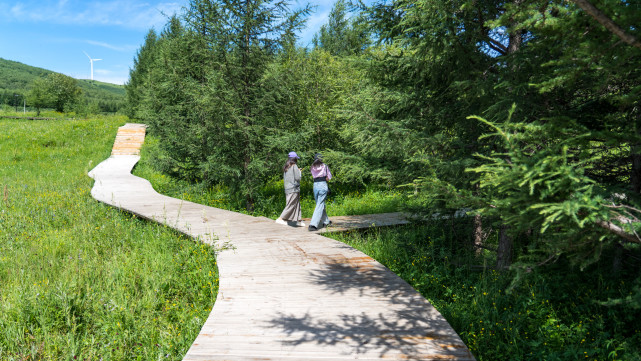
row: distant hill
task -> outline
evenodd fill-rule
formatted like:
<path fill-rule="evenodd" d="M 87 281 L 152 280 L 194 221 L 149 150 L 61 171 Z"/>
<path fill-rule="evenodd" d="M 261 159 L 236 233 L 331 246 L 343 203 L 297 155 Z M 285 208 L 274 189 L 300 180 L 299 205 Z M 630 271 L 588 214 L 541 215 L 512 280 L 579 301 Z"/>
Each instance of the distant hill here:
<path fill-rule="evenodd" d="M 31 83 L 38 78 L 45 77 L 53 71 L 31 66 L 18 62 L 0 58 L 0 104 L 5 104 L 14 105 L 15 100 L 14 95 L 19 94 L 23 95 L 27 92 Z M 96 81 L 82 79 L 77 81 L 79 86 L 83 91 L 86 97 L 92 102 L 97 102 L 102 110 L 115 112 L 124 104 L 125 96 L 125 91 L 124 86 Z"/>

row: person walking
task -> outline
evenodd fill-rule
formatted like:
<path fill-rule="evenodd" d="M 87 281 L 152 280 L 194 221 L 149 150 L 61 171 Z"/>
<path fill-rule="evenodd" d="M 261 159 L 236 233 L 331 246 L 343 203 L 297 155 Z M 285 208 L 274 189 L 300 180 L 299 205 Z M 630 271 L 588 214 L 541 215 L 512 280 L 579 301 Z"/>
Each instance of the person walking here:
<path fill-rule="evenodd" d="M 327 215 L 326 210 L 325 202 L 329 192 L 328 182 L 332 177 L 329 167 L 323 162 L 322 156 L 320 153 L 316 153 L 315 157 L 310 169 L 313 179 L 313 192 L 316 203 L 315 209 L 308 229 L 310 231 L 315 231 L 324 226 L 330 225 L 331 221 Z"/>
<path fill-rule="evenodd" d="M 284 189 L 286 196 L 286 205 L 280 216 L 275 222 L 279 224 L 287 225 L 291 222 L 295 223 L 296 226 L 304 227 L 305 225 L 302 220 L 300 201 L 300 188 L 301 172 L 297 165 L 299 157 L 296 152 L 293 151 L 288 154 L 288 159 L 283 167 Z"/>

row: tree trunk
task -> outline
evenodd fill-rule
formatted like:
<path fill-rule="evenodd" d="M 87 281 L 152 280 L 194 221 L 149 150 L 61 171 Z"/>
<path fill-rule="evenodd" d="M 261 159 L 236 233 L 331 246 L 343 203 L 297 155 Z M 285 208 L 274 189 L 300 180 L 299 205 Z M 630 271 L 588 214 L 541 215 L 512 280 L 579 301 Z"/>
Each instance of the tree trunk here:
<path fill-rule="evenodd" d="M 581 9 L 587 13 L 612 33 L 619 37 L 623 41 L 630 45 L 641 49 L 641 42 L 632 35 L 628 33 L 620 26 L 616 23 L 587 0 L 573 0 Z"/>
<path fill-rule="evenodd" d="M 480 255 L 482 251 L 483 241 L 482 218 L 481 214 L 476 214 L 474 217 L 474 241 L 475 251 L 477 255 Z"/>
<path fill-rule="evenodd" d="M 243 165 L 245 182 L 247 186 L 246 191 L 245 189 L 246 207 L 248 212 L 253 212 L 254 210 L 253 188 L 252 183 L 249 167 L 251 159 L 249 153 L 248 155 L 247 150 L 244 159 L 244 163 Z"/>
<path fill-rule="evenodd" d="M 631 174 L 630 178 L 632 187 L 635 194 L 641 193 L 641 145 L 636 144 L 631 147 Z M 635 119 L 634 126 L 634 130 L 637 136 L 641 135 L 641 111 L 635 106 L 630 114 L 633 114 L 633 119 Z M 636 120 L 634 115 L 636 112 Z"/>
<path fill-rule="evenodd" d="M 512 256 L 513 242 L 512 238 L 508 235 L 508 231 L 509 227 L 505 225 L 501 225 L 499 229 L 499 241 L 497 255 L 497 263 L 496 268 L 500 270 L 508 268 L 511 264 L 512 260 Z"/>
<path fill-rule="evenodd" d="M 509 41 L 507 49 L 508 54 L 512 54 L 519 50 L 521 46 L 523 39 L 523 29 L 518 28 L 509 33 Z M 517 7 L 521 5 L 525 0 L 514 0 L 514 5 Z M 515 22 L 511 17 L 510 22 L 510 26 L 514 26 Z"/>
<path fill-rule="evenodd" d="M 483 241 L 482 216 L 478 213 L 474 215 L 473 226 L 473 235 L 474 247 L 476 255 L 480 255 L 482 252 Z M 474 196 L 479 196 L 480 190 L 480 184 L 478 181 L 474 186 L 474 190 L 473 192 Z"/>
<path fill-rule="evenodd" d="M 245 22 L 243 26 L 243 42 L 244 48 L 242 52 L 241 67 L 243 71 L 242 79 L 243 85 L 243 95 L 242 93 L 245 133 L 246 141 L 244 161 L 244 172 L 245 182 L 247 186 L 246 193 L 246 207 L 248 212 L 253 212 L 254 208 L 253 189 L 253 182 L 250 170 L 251 156 L 250 152 L 252 140 L 251 127 L 252 123 L 252 114 L 250 92 L 252 85 L 252 79 L 250 78 L 249 63 L 251 56 L 251 22 L 253 19 L 253 12 L 252 5 L 250 0 L 245 0 Z"/>

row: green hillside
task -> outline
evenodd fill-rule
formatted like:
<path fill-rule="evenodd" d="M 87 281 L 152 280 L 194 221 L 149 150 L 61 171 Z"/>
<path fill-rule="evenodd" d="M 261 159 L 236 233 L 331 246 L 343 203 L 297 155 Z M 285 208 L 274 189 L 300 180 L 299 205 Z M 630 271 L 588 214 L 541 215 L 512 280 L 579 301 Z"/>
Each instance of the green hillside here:
<path fill-rule="evenodd" d="M 23 95 L 27 92 L 30 85 L 35 79 L 46 76 L 53 71 L 31 66 L 22 63 L 0 58 L 0 104 L 15 105 L 16 98 L 15 94 Z M 87 80 L 77 80 L 78 85 L 82 90 L 86 97 L 89 101 L 98 103 L 102 111 L 116 112 L 122 105 L 125 97 L 125 91 L 124 86 L 97 81 Z"/>

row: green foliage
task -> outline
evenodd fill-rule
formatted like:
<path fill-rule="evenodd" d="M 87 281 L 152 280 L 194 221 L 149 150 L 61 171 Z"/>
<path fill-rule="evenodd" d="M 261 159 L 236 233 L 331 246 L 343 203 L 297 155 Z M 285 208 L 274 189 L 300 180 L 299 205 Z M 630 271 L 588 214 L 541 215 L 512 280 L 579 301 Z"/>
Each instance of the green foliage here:
<path fill-rule="evenodd" d="M 48 106 L 53 102 L 52 95 L 47 89 L 48 84 L 45 78 L 38 78 L 32 82 L 31 87 L 27 94 L 27 99 L 30 105 L 36 108 L 37 116 L 40 116 L 41 109 Z"/>
<path fill-rule="evenodd" d="M 335 56 L 346 56 L 362 54 L 371 43 L 369 31 L 366 23 L 362 17 L 358 16 L 351 19 L 347 18 L 349 12 L 347 0 L 337 0 L 330 12 L 327 24 L 322 25 L 318 33 L 314 36 L 313 40 L 314 48 L 319 48 L 324 50 Z"/>
<path fill-rule="evenodd" d="M 96 202 L 89 194 L 93 180 L 86 175 L 89 170 L 109 156 L 117 128 L 126 121 L 122 116 L 81 120 L 40 121 L 36 120 L 0 120 L 0 316 L 0 360 L 111 359 L 156 359 L 181 360 L 207 318 L 215 299 L 218 285 L 215 251 L 210 246 L 188 239 L 163 226 L 143 220 Z"/>
<path fill-rule="evenodd" d="M 357 91 L 360 81 L 363 76 L 362 72 L 355 68 L 350 60 L 335 57 L 322 50 L 305 51 L 298 49 L 281 54 L 270 65 L 261 83 L 262 87 L 267 90 L 260 104 L 260 112 L 265 115 L 265 141 L 270 153 L 280 155 L 276 160 L 279 164 L 284 161 L 281 155 L 287 153 L 288 149 L 295 150 L 302 157 L 301 164 L 304 168 L 311 161 L 315 152 L 323 152 L 338 182 L 350 182 L 346 175 L 351 170 L 343 160 L 338 150 L 344 149 L 347 142 L 340 132 L 345 124 L 337 113 L 344 105 L 350 95 Z"/>
<path fill-rule="evenodd" d="M 77 84 L 83 92 L 83 98 L 85 98 L 89 104 L 93 104 L 97 107 L 92 114 L 105 113 L 117 113 L 124 107 L 125 95 L 125 91 L 124 86 L 92 80 L 86 80 L 82 79 L 77 81 Z"/>
<path fill-rule="evenodd" d="M 81 94 L 81 90 L 77 85 L 76 79 L 57 73 L 52 73 L 47 76 L 44 84 L 45 86 L 45 91 L 51 96 L 51 104 L 56 111 L 62 112 L 66 109 L 69 109 L 79 101 Z"/>
<path fill-rule="evenodd" d="M 165 170 L 190 180 L 200 180 L 208 184 L 223 184 L 244 197 L 248 210 L 253 208 L 257 191 L 272 173 L 271 163 L 280 156 L 270 152 L 265 137 L 271 131 L 268 127 L 269 114 L 264 113 L 270 89 L 265 89 L 262 82 L 270 63 L 278 52 L 284 52 L 292 47 L 295 32 L 301 27 L 308 8 L 290 12 L 287 2 L 269 2 L 259 0 L 242 2 L 191 1 L 182 20 L 173 17 L 157 41 L 158 55 L 144 86 L 146 93 L 137 114 L 151 126 L 151 131 L 162 139 L 163 157 L 161 164 Z"/>
<path fill-rule="evenodd" d="M 543 235 L 544 240 L 530 245 L 530 251 L 542 253 L 538 262 L 543 262 L 546 258 L 557 257 L 567 252 L 583 266 L 598 259 L 608 232 L 604 229 L 599 230 L 596 226 L 598 221 L 609 220 L 614 217 L 609 206 L 613 200 L 606 200 L 607 193 L 585 174 L 585 169 L 590 167 L 590 149 L 584 146 L 585 135 L 556 140 L 548 127 L 538 124 L 507 123 L 499 127 L 481 118 L 476 118 L 496 129 L 496 135 L 505 143 L 505 150 L 496 151 L 487 156 L 480 156 L 485 161 L 482 165 L 468 170 L 480 174 L 479 183 L 485 206 L 478 209 L 481 214 L 501 218 L 516 234 L 537 230 Z M 615 238 L 604 244 L 611 246 L 619 242 Z M 540 142 L 546 138 L 548 142 L 543 148 Z M 531 258 L 531 254 L 525 253 L 524 258 Z"/>
<path fill-rule="evenodd" d="M 404 183 L 413 186 L 417 202 L 427 216 L 438 209 L 447 212 L 462 208 L 493 220 L 485 226 L 509 227 L 517 245 L 514 252 L 524 268 L 532 267 L 565 254 L 581 266 L 597 261 L 602 251 L 623 244 L 630 252 L 639 238 L 633 235 L 639 223 L 640 166 L 631 161 L 639 157 L 639 124 L 640 55 L 638 49 L 625 44 L 572 3 L 537 1 L 443 1 L 399 0 L 373 3 L 365 12 L 381 45 L 368 51 L 370 62 L 368 82 L 344 109 L 346 139 L 350 139 L 361 164 L 394 184 Z M 640 13 L 626 3 L 600 1 L 597 6 L 636 36 Z M 526 234 L 542 232 L 545 240 L 532 240 Z M 506 114 L 511 114 L 511 121 L 505 122 Z"/>
<path fill-rule="evenodd" d="M 47 76 L 51 72 L 45 69 L 29 66 L 21 63 L 0 58 L 0 74 L 2 74 L 0 81 L 0 90 L 12 92 L 21 92 L 25 91 L 33 80 Z M 5 100 L 2 104 L 9 104 Z"/>
<path fill-rule="evenodd" d="M 138 50 L 134 61 L 134 65 L 130 72 L 129 82 L 125 85 L 126 95 L 126 107 L 125 112 L 128 117 L 133 118 L 137 118 L 135 112 L 142 99 L 147 78 L 154 62 L 158 55 L 156 51 L 158 38 L 156 33 L 152 28 L 145 38 L 145 42 L 142 47 Z"/>

